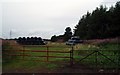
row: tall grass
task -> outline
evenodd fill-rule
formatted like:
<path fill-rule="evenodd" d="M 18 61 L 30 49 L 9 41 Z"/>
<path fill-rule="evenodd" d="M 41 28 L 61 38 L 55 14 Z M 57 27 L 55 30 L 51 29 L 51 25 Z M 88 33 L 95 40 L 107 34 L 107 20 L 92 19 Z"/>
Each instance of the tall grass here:
<path fill-rule="evenodd" d="M 11 54 L 17 54 L 17 52 L 13 50 L 22 50 L 22 47 L 17 44 L 13 41 L 3 40 L 2 47 L 2 59 L 3 63 L 7 63 L 12 61 L 14 59 L 18 57 L 12 56 L 8 56 Z"/>

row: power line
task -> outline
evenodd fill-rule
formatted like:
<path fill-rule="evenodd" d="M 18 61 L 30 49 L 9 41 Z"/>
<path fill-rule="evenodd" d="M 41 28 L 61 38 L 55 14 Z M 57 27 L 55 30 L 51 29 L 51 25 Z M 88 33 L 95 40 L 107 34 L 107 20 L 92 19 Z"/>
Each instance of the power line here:
<path fill-rule="evenodd" d="M 12 36 L 12 30 L 10 30 L 10 40 Z"/>

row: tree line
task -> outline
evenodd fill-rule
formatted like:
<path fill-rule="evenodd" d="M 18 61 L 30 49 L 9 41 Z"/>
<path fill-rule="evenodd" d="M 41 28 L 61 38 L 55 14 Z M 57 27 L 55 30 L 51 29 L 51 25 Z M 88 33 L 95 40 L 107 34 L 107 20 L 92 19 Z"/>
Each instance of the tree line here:
<path fill-rule="evenodd" d="M 64 34 L 62 35 L 57 36 L 55 35 L 51 37 L 51 41 L 54 42 L 59 41 L 59 40 L 63 42 L 68 41 L 68 39 L 69 39 L 73 36 L 72 33 L 71 28 L 70 27 L 66 27 Z"/>
<path fill-rule="evenodd" d="M 17 40 L 18 43 L 24 45 L 45 45 L 46 44 L 44 40 L 40 37 L 26 37 L 28 38 L 24 37 L 19 37 Z"/>
<path fill-rule="evenodd" d="M 112 6 L 108 9 L 107 7 L 103 7 L 101 4 L 101 6 L 96 8 L 96 9 L 91 12 L 93 13 L 88 12 L 84 15 L 82 17 L 79 21 L 77 25 L 75 27 L 74 32 L 74 36 L 78 36 L 82 39 L 92 39 L 101 38 L 99 39 L 103 38 L 107 38 L 120 36 L 120 1 L 116 3 L 115 6 Z"/>

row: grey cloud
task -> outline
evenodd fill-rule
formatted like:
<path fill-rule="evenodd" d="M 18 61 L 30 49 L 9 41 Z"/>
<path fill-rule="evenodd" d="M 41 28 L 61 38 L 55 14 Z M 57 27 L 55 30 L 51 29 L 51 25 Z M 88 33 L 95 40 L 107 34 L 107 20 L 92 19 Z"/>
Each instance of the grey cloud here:
<path fill-rule="evenodd" d="M 11 0 L 11 2 L 7 0 L 4 0 L 4 2 L 2 6 L 3 11 L 2 12 L 2 17 L 3 15 L 2 22 L 2 33 L 4 38 L 9 38 L 9 36 L 10 30 L 14 30 L 13 31 L 12 37 L 27 36 L 40 36 L 44 38 L 49 38 L 53 35 L 59 35 L 64 33 L 64 29 L 69 26 L 73 29 L 74 27 L 77 23 L 82 15 L 86 13 L 88 11 L 90 11 L 96 8 L 101 2 L 101 0 L 34 0 L 25 0 L 25 3 L 24 0 Z"/>

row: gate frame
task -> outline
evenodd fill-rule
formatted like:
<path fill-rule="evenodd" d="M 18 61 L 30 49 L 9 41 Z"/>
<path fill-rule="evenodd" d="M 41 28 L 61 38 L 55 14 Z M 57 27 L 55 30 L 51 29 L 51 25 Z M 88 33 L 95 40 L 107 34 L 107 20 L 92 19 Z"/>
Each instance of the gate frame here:
<path fill-rule="evenodd" d="M 108 60 L 115 64 L 117 64 L 117 68 L 116 68 L 118 72 L 119 68 L 120 64 L 119 66 L 119 59 L 118 62 L 114 62 L 114 60 L 113 60 L 108 57 L 106 56 L 108 55 L 105 55 L 99 51 L 102 51 L 98 49 L 96 50 L 95 50 L 91 53 L 79 60 L 80 61 L 81 61 L 87 58 L 93 54 L 95 53 L 95 58 L 96 56 L 95 60 L 96 64 L 96 69 L 98 65 L 97 62 L 98 64 L 98 59 L 97 59 L 98 57 L 98 53 L 104 57 Z M 89 49 L 89 51 L 90 51 L 90 50 Z"/>

